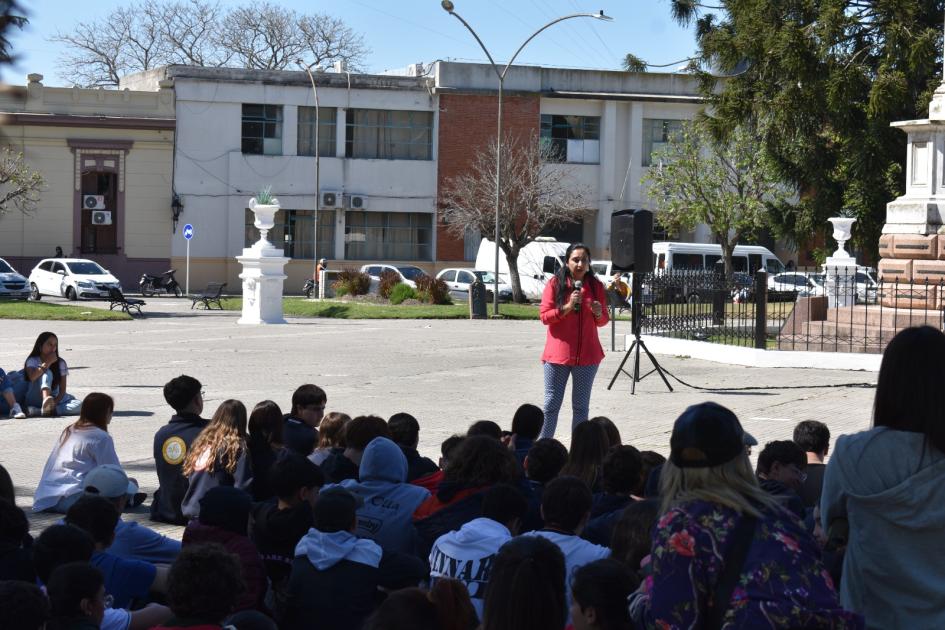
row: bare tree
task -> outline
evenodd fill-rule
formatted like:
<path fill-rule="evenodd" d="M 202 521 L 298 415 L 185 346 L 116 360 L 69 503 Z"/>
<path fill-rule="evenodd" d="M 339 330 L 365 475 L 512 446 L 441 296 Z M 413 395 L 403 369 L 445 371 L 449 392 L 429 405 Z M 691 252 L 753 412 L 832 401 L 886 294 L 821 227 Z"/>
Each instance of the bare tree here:
<path fill-rule="evenodd" d="M 218 45 L 220 39 L 219 28 L 224 14 L 218 3 L 209 3 L 198 0 L 189 0 L 185 2 L 174 2 L 163 4 L 149 2 L 144 6 L 150 21 L 160 24 L 169 49 L 170 62 L 185 65 L 212 67 L 224 66 L 230 59 L 232 55 Z"/>
<path fill-rule="evenodd" d="M 17 209 L 24 213 L 29 213 L 35 209 L 40 197 L 40 191 L 45 187 L 45 180 L 41 174 L 29 167 L 24 158 L 23 154 L 15 151 L 8 147 L 0 147 L 0 218 L 12 207 Z"/>
<path fill-rule="evenodd" d="M 232 52 L 235 64 L 245 68 L 282 70 L 294 63 L 304 49 L 304 43 L 297 28 L 297 12 L 269 3 L 257 5 L 245 5 L 231 10 L 222 21 L 218 45 Z"/>
<path fill-rule="evenodd" d="M 364 42 L 363 37 L 355 32 L 341 20 L 325 14 L 302 15 L 297 23 L 305 44 L 304 58 L 307 64 L 316 66 L 343 60 L 350 71 L 362 71 L 364 59 L 370 51 Z"/>
<path fill-rule="evenodd" d="M 586 201 L 588 191 L 573 178 L 571 170 L 567 166 L 548 163 L 552 156 L 550 147 L 540 145 L 536 136 L 521 139 L 510 134 L 503 139 L 501 148 L 502 178 L 499 213 L 499 243 L 508 263 L 514 299 L 519 302 L 525 301 L 519 278 L 517 262 L 520 251 L 546 230 L 582 219 L 591 213 Z M 462 237 L 470 228 L 483 234 L 494 234 L 495 216 L 497 145 L 493 142 L 476 153 L 467 172 L 447 180 L 442 196 L 443 218 L 451 235 Z"/>

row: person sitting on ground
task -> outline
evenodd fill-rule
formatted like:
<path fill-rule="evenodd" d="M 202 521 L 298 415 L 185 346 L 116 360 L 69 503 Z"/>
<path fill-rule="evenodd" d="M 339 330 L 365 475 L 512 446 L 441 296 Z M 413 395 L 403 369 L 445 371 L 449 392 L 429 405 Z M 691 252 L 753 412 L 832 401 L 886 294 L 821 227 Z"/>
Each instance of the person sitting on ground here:
<path fill-rule="evenodd" d="M 821 561 L 816 543 L 793 514 L 757 485 L 743 440 L 743 430 L 735 414 L 717 403 L 708 402 L 689 407 L 675 422 L 670 442 L 671 454 L 661 473 L 662 515 L 653 533 L 650 573 L 641 590 L 632 595 L 631 612 L 637 627 L 725 627 L 862 628 L 862 618 L 841 609 L 832 582 Z"/>
<path fill-rule="evenodd" d="M 610 446 L 610 441 L 604 428 L 601 424 L 587 422 L 578 424 L 574 429 L 567 463 L 560 473 L 563 475 L 574 476 L 583 480 L 593 492 L 599 492 L 601 488 L 601 466 Z"/>
<path fill-rule="evenodd" d="M 431 494 L 425 489 L 407 482 L 407 460 L 399 446 L 386 437 L 377 437 L 370 442 L 364 450 L 359 469 L 359 480 L 349 479 L 342 481 L 340 485 L 356 496 L 361 504 L 357 512 L 358 525 L 355 533 L 358 537 L 372 539 L 386 551 L 413 553 L 417 534 L 412 522 L 412 514 Z"/>
<path fill-rule="evenodd" d="M 22 372 L 8 374 L 2 369 L 0 369 L 0 417 L 6 416 L 12 419 L 22 419 L 27 417 L 27 415 L 17 400 L 14 384 L 14 374 L 18 374 L 17 378 L 22 378 Z"/>
<path fill-rule="evenodd" d="M 43 332 L 38 336 L 33 348 L 25 361 L 23 371 L 29 384 L 25 398 L 26 406 L 33 408 L 30 415 L 56 416 L 75 415 L 80 412 L 82 401 L 67 392 L 67 378 L 69 371 L 65 360 L 58 355 L 58 337 L 53 332 Z"/>
<path fill-rule="evenodd" d="M 363 630 L 477 630 L 478 620 L 464 585 L 456 580 L 442 579 L 435 582 L 428 591 L 420 588 L 406 588 L 391 593 L 380 605 L 373 615 L 366 621 Z"/>
<path fill-rule="evenodd" d="M 507 484 L 496 484 L 485 493 L 482 503 L 482 516 L 466 523 L 459 529 L 440 536 L 433 545 L 429 558 L 431 580 L 435 583 L 441 580 L 451 578 L 460 580 L 467 589 L 478 618 L 482 618 L 485 589 L 490 579 L 492 566 L 499 548 L 520 532 L 523 519 L 527 509 L 527 502 L 520 488 Z"/>
<path fill-rule="evenodd" d="M 798 493 L 806 508 L 813 508 L 819 505 L 822 492 L 824 475 L 826 467 L 825 460 L 830 446 L 830 432 L 826 424 L 818 421 L 809 420 L 798 423 L 793 432 L 793 440 L 805 453 L 807 460 L 807 465 L 805 470 L 806 478 L 801 485 Z"/>
<path fill-rule="evenodd" d="M 62 565 L 54 570 L 47 585 L 47 594 L 50 604 L 50 620 L 47 626 L 48 630 L 99 630 L 104 619 L 106 608 L 106 592 L 103 575 L 99 570 L 86 562 L 75 562 Z"/>
<path fill-rule="evenodd" d="M 567 449 L 557 440 L 553 438 L 543 438 L 536 441 L 528 453 L 524 461 L 524 468 L 526 479 L 530 492 L 528 499 L 528 510 L 522 530 L 524 532 L 540 529 L 545 525 L 541 515 L 541 500 L 544 488 L 550 481 L 559 475 L 562 469 L 567 462 L 568 454 Z"/>
<path fill-rule="evenodd" d="M 490 437 L 496 440 L 501 440 L 502 436 L 502 429 L 496 422 L 489 420 L 479 420 L 470 425 L 469 429 L 467 431 L 467 437 L 480 436 L 485 436 Z"/>
<path fill-rule="evenodd" d="M 524 461 L 529 451 L 540 434 L 544 421 L 544 413 L 541 408 L 533 404 L 525 403 L 518 408 L 513 416 L 511 430 L 514 437 L 514 453 L 520 465 L 524 467 Z"/>
<path fill-rule="evenodd" d="M 203 544 L 185 547 L 170 569 L 167 600 L 174 615 L 154 630 L 208 630 L 221 629 L 222 620 L 230 614 L 244 591 L 239 561 L 236 557 L 217 544 Z"/>
<path fill-rule="evenodd" d="M 194 442 L 184 461 L 183 472 L 188 479 L 188 488 L 181 505 L 182 514 L 191 519 L 198 518 L 200 513 L 200 500 L 211 488 L 219 486 L 232 486 L 248 492 L 252 486 L 252 470 L 247 447 L 247 419 L 245 406 L 239 400 L 229 399 L 220 404 L 206 428 L 202 431 Z"/>
<path fill-rule="evenodd" d="M 224 630 L 279 630 L 278 626 L 272 618 L 256 610 L 243 610 L 235 613 L 226 618 L 223 623 Z"/>
<path fill-rule="evenodd" d="M 566 594 L 566 568 L 564 556 L 558 546 L 544 538 L 532 536 L 519 536 L 505 543 L 497 553 L 485 594 L 482 630 L 546 630 L 564 628 L 567 619 L 568 601 Z"/>
<path fill-rule="evenodd" d="M 247 492 L 230 486 L 218 486 L 211 489 L 200 499 L 200 518 L 191 521 L 183 532 L 182 547 L 211 543 L 219 544 L 239 558 L 244 591 L 236 603 L 234 610 L 262 609 L 267 587 L 267 579 L 263 561 L 256 547 L 248 536 L 249 517 L 253 501 Z"/>
<path fill-rule="evenodd" d="M 634 630 L 635 626 L 631 620 L 627 606 L 627 597 L 637 588 L 637 582 L 628 568 L 618 561 L 611 559 L 601 559 L 582 566 L 575 571 L 571 579 L 571 593 L 570 612 L 574 630 Z"/>
<path fill-rule="evenodd" d="M 390 432 L 386 421 L 376 415 L 358 416 L 346 424 L 344 438 L 346 446 L 342 453 L 332 452 L 321 465 L 321 469 L 328 483 L 339 483 L 347 479 L 358 480 L 359 468 L 364 451 L 369 443 L 377 437 L 390 438 Z"/>
<path fill-rule="evenodd" d="M 183 464 L 194 441 L 207 425 L 208 421 L 200 417 L 204 406 L 202 386 L 198 380 L 185 374 L 172 379 L 164 385 L 163 394 L 166 401 L 175 412 L 168 423 L 155 433 L 153 444 L 153 455 L 159 484 L 151 504 L 151 520 L 185 526 L 189 518 L 183 515 L 181 508 L 189 483 L 183 472 Z"/>
<path fill-rule="evenodd" d="M 642 465 L 641 476 L 641 482 L 637 489 L 634 490 L 634 495 L 644 498 L 653 498 L 647 491 L 647 486 L 653 471 L 659 468 L 665 463 L 666 459 L 664 456 L 654 451 L 647 450 L 640 453 Z M 654 481 L 658 487 L 658 476 Z M 657 496 L 658 492 L 654 492 L 653 496 Z"/>
<path fill-rule="evenodd" d="M 603 416 L 597 416 L 590 419 L 589 421 L 598 424 L 603 427 L 607 435 L 610 448 L 622 445 L 622 438 L 618 428 L 614 422 L 607 417 Z"/>
<path fill-rule="evenodd" d="M 0 580 L 0 610 L 3 610 L 5 630 L 47 630 L 47 625 L 50 615 L 50 609 L 48 599 L 41 589 L 34 583 L 18 580 Z"/>
<path fill-rule="evenodd" d="M 407 481 L 412 482 L 416 479 L 424 477 L 437 471 L 438 467 L 433 461 L 420 455 L 417 450 L 419 442 L 419 423 L 414 416 L 404 412 L 393 414 L 388 420 L 388 425 L 391 435 L 391 439 L 402 449 L 407 461 Z"/>
<path fill-rule="evenodd" d="M 112 437 L 108 432 L 108 426 L 112 418 L 115 401 L 107 394 L 95 392 L 88 395 L 82 405 L 79 419 L 64 429 L 48 458 L 34 494 L 33 512 L 48 511 L 65 513 L 73 503 L 83 495 L 82 482 L 86 474 L 97 466 L 107 464 L 120 465 Z"/>
<path fill-rule="evenodd" d="M 329 412 L 322 419 L 319 425 L 318 445 L 309 457 L 314 464 L 320 466 L 332 452 L 343 453 L 345 447 L 344 436 L 345 427 L 351 419 L 349 415 L 341 412 Z"/>
<path fill-rule="evenodd" d="M 633 572 L 635 582 L 634 589 L 643 579 L 643 571 L 641 567 L 644 558 L 650 554 L 653 531 L 659 516 L 659 501 L 651 498 L 631 503 L 620 513 L 620 517 L 614 525 L 610 545 L 612 558 L 625 564 L 629 570 Z"/>
<path fill-rule="evenodd" d="M 0 498 L 0 581 L 7 580 L 20 580 L 28 582 L 35 582 L 36 577 L 32 561 L 31 549 L 23 544 L 32 540 L 29 536 L 29 523 L 25 514 L 22 509 L 4 498 Z"/>
<path fill-rule="evenodd" d="M 642 467 L 642 462 L 639 451 L 631 445 L 612 447 L 602 465 L 602 482 L 603 492 L 595 494 L 589 521 L 581 536 L 589 541 L 602 546 L 609 546 L 614 526 L 626 506 L 641 499 L 633 495 L 633 491 L 639 486 Z"/>
<path fill-rule="evenodd" d="M 323 416 L 327 400 L 327 395 L 323 389 L 313 384 L 305 384 L 298 387 L 292 395 L 292 406 L 284 421 L 283 437 L 285 447 L 305 456 L 309 455 L 313 452 L 318 441 L 318 428 Z"/>
<path fill-rule="evenodd" d="M 82 529 L 91 536 L 95 546 L 95 550 L 90 560 L 91 564 L 101 571 L 105 579 L 105 588 L 113 598 L 115 607 L 129 608 L 133 602 L 147 602 L 151 592 L 161 594 L 166 593 L 167 574 L 168 566 L 126 559 L 110 553 L 108 549 L 114 540 L 116 527 L 120 516 L 115 506 L 108 500 L 103 497 L 86 494 L 71 506 L 65 517 L 66 524 L 73 525 Z"/>
<path fill-rule="evenodd" d="M 360 627 L 362 621 L 374 610 L 378 588 L 395 589 L 413 586 L 429 576 L 424 564 L 417 557 L 385 551 L 372 540 L 357 538 L 354 534 L 357 524 L 357 498 L 343 488 L 337 487 L 320 492 L 313 508 L 314 525 L 298 544 L 289 582 L 286 610 L 281 627 L 287 630 L 306 630 L 312 627 L 312 620 L 318 619 L 319 630 L 349 630 Z"/>
<path fill-rule="evenodd" d="M 450 457 L 457 447 L 462 443 L 466 436 L 462 435 L 452 435 L 443 441 L 440 448 L 441 456 L 438 461 L 438 470 L 426 476 L 413 480 L 412 483 L 428 490 L 432 494 L 437 490 L 444 477 L 444 472 Z"/>
<path fill-rule="evenodd" d="M 41 583 L 48 584 L 51 575 L 57 567 L 72 562 L 90 563 L 95 547 L 91 536 L 80 528 L 70 525 L 54 525 L 45 529 L 37 539 L 33 547 L 33 559 L 37 577 Z M 102 630 L 147 630 L 171 616 L 171 611 L 163 605 L 151 604 L 132 612 L 121 608 L 109 607 L 105 612 L 104 620 L 101 625 Z"/>
<path fill-rule="evenodd" d="M 265 502 L 256 504 L 253 509 L 251 538 L 255 544 L 263 561 L 271 586 L 272 599 L 267 605 L 277 620 L 281 620 L 284 608 L 287 585 L 297 544 L 314 524 L 312 508 L 320 489 L 324 484 L 324 477 L 319 468 L 307 458 L 287 449 L 276 461 L 270 470 L 269 484 L 277 498 L 277 503 Z"/>
<path fill-rule="evenodd" d="M 253 482 L 251 488 L 251 494 L 254 501 L 267 501 L 274 497 L 268 483 L 269 471 L 279 454 L 285 450 L 283 443 L 283 415 L 278 405 L 269 399 L 256 404 L 248 419 L 248 429 L 249 437 L 247 441 L 253 475 Z"/>
<path fill-rule="evenodd" d="M 110 553 L 122 558 L 158 564 L 170 564 L 179 554 L 181 547 L 180 542 L 162 535 L 147 527 L 141 526 L 135 521 L 125 521 L 120 517 L 128 503 L 138 494 L 138 485 L 134 480 L 130 480 L 121 467 L 113 464 L 104 464 L 91 470 L 83 480 L 83 488 L 86 493 L 96 494 L 109 500 L 119 513 L 119 518 L 115 531 L 115 537 L 109 548 Z"/>
<path fill-rule="evenodd" d="M 797 515 L 803 521 L 806 515 L 803 503 L 797 493 L 805 480 L 806 456 L 802 450 L 792 441 L 786 440 L 768 442 L 758 456 L 756 473 L 758 477 L 760 487 L 784 502 L 785 506 Z"/>

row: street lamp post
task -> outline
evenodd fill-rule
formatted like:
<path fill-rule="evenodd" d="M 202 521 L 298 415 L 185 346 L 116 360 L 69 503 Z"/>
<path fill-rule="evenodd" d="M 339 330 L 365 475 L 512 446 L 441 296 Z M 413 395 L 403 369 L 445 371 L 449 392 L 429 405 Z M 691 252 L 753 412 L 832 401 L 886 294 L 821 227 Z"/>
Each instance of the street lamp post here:
<path fill-rule="evenodd" d="M 601 11 L 597 13 L 579 13 L 566 15 L 555 19 L 545 24 L 528 37 L 515 52 L 502 70 L 496 64 L 487 48 L 474 30 L 454 9 L 454 4 L 449 0 L 441 0 L 442 8 L 461 22 L 473 36 L 487 57 L 498 79 L 499 86 L 498 93 L 496 163 L 495 226 L 494 242 L 495 246 L 493 308 L 493 316 L 498 317 L 499 313 L 499 255 L 501 192 L 501 157 L 502 135 L 502 112 L 504 85 L 504 80 L 509 69 L 518 55 L 530 41 L 543 31 L 555 24 L 570 19 L 582 17 L 588 17 L 605 21 L 612 21 L 611 17 L 607 16 Z"/>
<path fill-rule="evenodd" d="M 319 158 L 320 154 L 319 139 L 320 124 L 319 111 L 319 103 L 316 85 L 311 70 L 311 66 L 304 64 L 300 58 L 295 62 L 305 70 L 310 80 L 314 96 L 315 110 L 315 136 L 314 140 L 315 162 L 315 200 L 313 238 L 313 265 L 316 270 L 318 267 L 317 247 L 318 215 L 321 201 L 320 196 L 320 163 Z M 316 294 L 316 300 L 321 288 L 321 278 L 316 276 L 315 280 L 318 284 L 318 291 Z"/>

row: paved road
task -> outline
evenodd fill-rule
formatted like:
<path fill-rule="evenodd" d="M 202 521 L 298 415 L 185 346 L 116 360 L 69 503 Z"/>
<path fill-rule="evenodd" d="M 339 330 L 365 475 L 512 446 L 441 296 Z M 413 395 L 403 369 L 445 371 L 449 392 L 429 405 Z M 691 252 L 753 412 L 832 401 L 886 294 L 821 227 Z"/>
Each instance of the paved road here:
<path fill-rule="evenodd" d="M 157 486 L 151 456 L 153 434 L 171 414 L 161 395 L 164 382 L 181 373 L 193 375 L 205 384 L 207 418 L 222 400 L 238 397 L 250 410 L 256 402 L 271 398 L 287 411 L 293 389 L 303 382 L 314 382 L 327 390 L 329 410 L 388 417 L 399 410 L 412 413 L 421 421 L 421 452 L 436 459 L 441 440 L 480 419 L 492 419 L 507 427 L 516 407 L 523 402 L 542 403 L 542 379 L 539 358 L 544 341 L 544 329 L 538 322 L 377 320 L 367 321 L 290 319 L 289 325 L 248 327 L 236 325 L 237 313 L 192 311 L 181 300 L 150 298 L 146 318 L 128 322 L 46 322 L 3 320 L 5 342 L 0 348 L 0 365 L 9 370 L 21 365 L 38 333 L 49 328 L 59 334 L 61 354 L 70 364 L 69 390 L 80 396 L 100 389 L 116 398 L 116 413 L 111 428 L 120 458 L 147 493 Z M 702 391 L 675 384 L 676 392 L 669 393 L 655 374 L 638 384 L 636 396 L 629 395 L 629 379 L 622 376 L 611 392 L 605 389 L 623 354 L 609 352 L 599 372 L 591 402 L 591 415 L 606 415 L 616 422 L 626 442 L 666 454 L 673 421 L 687 405 L 709 399 L 730 406 L 760 441 L 789 438 L 794 425 L 805 418 L 826 421 L 834 435 L 868 428 L 873 389 L 841 387 L 813 388 L 809 386 L 875 382 L 873 373 L 737 367 L 677 357 L 659 357 L 667 369 L 688 383 L 709 388 L 772 387 L 764 390 Z M 68 418 L 0 421 L 0 462 L 12 473 L 19 503 L 27 507 L 47 456 Z M 566 403 L 557 433 L 566 444 L 571 414 Z M 609 327 L 600 332 L 605 349 L 610 347 Z M 34 517 L 34 529 L 49 520 L 45 517 Z"/>

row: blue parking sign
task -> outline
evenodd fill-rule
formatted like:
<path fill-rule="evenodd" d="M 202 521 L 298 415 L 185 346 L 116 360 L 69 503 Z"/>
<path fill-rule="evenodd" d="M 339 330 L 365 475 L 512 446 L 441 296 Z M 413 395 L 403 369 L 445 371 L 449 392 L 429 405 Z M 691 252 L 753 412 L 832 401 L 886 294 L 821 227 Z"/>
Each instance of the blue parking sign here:
<path fill-rule="evenodd" d="M 183 237 L 188 241 L 192 239 L 194 235 L 194 229 L 192 224 L 186 224 L 183 228 Z"/>

